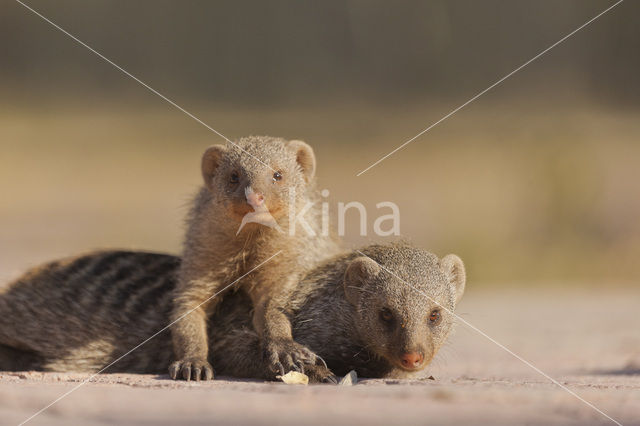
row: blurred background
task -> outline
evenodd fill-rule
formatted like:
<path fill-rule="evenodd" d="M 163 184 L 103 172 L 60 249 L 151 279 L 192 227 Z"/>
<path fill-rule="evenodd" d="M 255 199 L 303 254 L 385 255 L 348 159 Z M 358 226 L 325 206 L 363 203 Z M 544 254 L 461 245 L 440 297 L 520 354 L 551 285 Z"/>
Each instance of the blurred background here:
<path fill-rule="evenodd" d="M 389 210 L 376 210 L 377 202 L 392 201 L 400 206 L 402 236 L 438 254 L 457 253 L 466 261 L 473 285 L 638 285 L 640 270 L 640 3 L 626 1 L 385 161 L 357 178 L 357 173 L 614 3 L 602 0 L 548 1 L 384 1 L 380 0 L 306 1 L 61 1 L 27 0 L 26 3 L 231 139 L 260 133 L 307 141 L 316 149 L 320 187 L 330 190 L 330 207 L 335 216 L 338 202 L 359 201 L 368 206 L 368 237 L 360 237 L 355 210 L 349 214 L 346 241 L 352 247 L 384 239 L 373 235 L 373 220 Z M 28 267 L 56 257 L 97 248 L 127 248 L 179 252 L 187 203 L 200 184 L 199 156 L 209 144 L 222 143 L 221 139 L 14 1 L 5 0 L 0 17 L 0 281 L 5 282 Z"/>

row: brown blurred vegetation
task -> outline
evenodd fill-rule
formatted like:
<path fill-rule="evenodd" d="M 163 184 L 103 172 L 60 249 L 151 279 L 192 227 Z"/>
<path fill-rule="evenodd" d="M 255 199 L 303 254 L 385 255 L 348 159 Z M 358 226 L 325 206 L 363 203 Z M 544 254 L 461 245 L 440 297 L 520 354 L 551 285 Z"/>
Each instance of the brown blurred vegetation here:
<path fill-rule="evenodd" d="M 31 1 L 32 6 L 230 138 L 262 133 L 306 140 L 317 149 L 320 187 L 329 189 L 333 214 L 338 201 L 361 201 L 368 207 L 370 233 L 378 201 L 394 201 L 400 206 L 402 236 L 441 255 L 454 251 L 466 260 L 473 283 L 636 284 L 640 278 L 640 143 L 639 48 L 638 6 L 628 1 L 361 177 L 355 174 L 611 4 L 604 1 L 533 2 L 517 1 L 449 1 L 389 3 L 380 1 L 279 2 L 57 2 Z M 0 236 L 0 279 L 4 281 L 28 266 L 58 256 L 99 247 L 119 247 L 179 252 L 185 204 L 200 182 L 198 166 L 201 151 L 222 140 L 17 4 L 9 1 L 0 18 Z M 348 225 L 347 243 L 354 246 L 381 239 L 359 237 L 354 214 Z"/>

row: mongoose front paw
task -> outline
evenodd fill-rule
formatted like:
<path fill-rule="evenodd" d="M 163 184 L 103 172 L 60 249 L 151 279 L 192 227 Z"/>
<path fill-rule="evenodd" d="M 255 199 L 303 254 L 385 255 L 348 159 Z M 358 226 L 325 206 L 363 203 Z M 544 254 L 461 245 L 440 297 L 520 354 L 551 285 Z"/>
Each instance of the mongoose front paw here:
<path fill-rule="evenodd" d="M 188 381 L 192 379 L 196 381 L 213 379 L 213 367 L 205 360 L 197 358 L 187 358 L 187 359 L 176 361 L 170 365 L 169 370 L 170 377 L 175 380 L 181 378 Z"/>
<path fill-rule="evenodd" d="M 275 374 L 283 375 L 292 370 L 305 373 L 305 364 L 314 365 L 318 362 L 319 357 L 305 346 L 299 344 L 292 340 L 276 340 L 268 343 L 265 348 L 265 358 L 269 367 L 271 372 Z"/>

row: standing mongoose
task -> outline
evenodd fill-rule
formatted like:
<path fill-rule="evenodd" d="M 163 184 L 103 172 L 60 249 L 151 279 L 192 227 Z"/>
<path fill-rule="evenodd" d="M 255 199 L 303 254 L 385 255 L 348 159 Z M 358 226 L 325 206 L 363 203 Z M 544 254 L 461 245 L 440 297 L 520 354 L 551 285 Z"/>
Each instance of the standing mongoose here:
<path fill-rule="evenodd" d="M 453 254 L 440 259 L 423 250 L 402 244 L 369 246 L 361 251 L 337 256 L 322 263 L 307 274 L 290 294 L 282 308 L 292 325 L 293 337 L 323 358 L 331 370 L 311 362 L 304 364 L 304 370 L 313 382 L 335 380 L 333 373 L 342 375 L 353 369 L 362 377 L 401 377 L 417 373 L 427 365 L 450 333 L 454 319 L 453 312 L 464 291 L 466 278 L 462 261 Z M 52 263 L 31 271 L 0 292 L 0 370 L 99 371 L 168 325 L 172 304 L 172 292 L 178 280 L 180 260 L 173 256 L 136 252 L 104 252 Z M 252 325 L 252 302 L 243 288 L 226 294 L 210 319 L 209 336 L 210 351 L 208 360 L 221 375 L 249 378 L 273 379 L 260 357 L 261 349 L 260 337 Z M 169 333 L 163 331 L 112 365 L 106 372 L 161 373 L 171 358 Z"/>
<path fill-rule="evenodd" d="M 310 146 L 302 141 L 290 141 L 269 137 L 247 137 L 227 146 L 214 145 L 205 152 L 202 159 L 203 186 L 196 196 L 188 219 L 183 255 L 171 318 L 175 321 L 180 319 L 172 329 L 173 346 L 176 359 L 169 367 L 171 378 L 197 379 L 212 379 L 213 371 L 208 361 L 209 349 L 216 347 L 208 342 L 207 321 L 221 297 L 212 297 L 237 280 L 251 298 L 254 307 L 252 324 L 260 336 L 267 369 L 273 374 L 300 368 L 301 364 L 317 361 L 314 353 L 293 340 L 290 322 L 280 307 L 283 301 L 305 272 L 322 260 L 338 252 L 338 245 L 329 232 L 321 232 L 319 197 L 315 185 L 315 156 Z M 301 212 L 307 214 L 299 224 L 297 220 Z"/>

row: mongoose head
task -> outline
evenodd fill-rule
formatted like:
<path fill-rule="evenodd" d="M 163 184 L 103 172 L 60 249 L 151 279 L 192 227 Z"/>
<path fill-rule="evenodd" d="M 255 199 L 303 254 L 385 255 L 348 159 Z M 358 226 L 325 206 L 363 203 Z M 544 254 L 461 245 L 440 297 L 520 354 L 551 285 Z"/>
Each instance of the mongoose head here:
<path fill-rule="evenodd" d="M 365 256 L 358 257 L 351 261 L 346 270 L 344 280 L 344 288 L 347 299 L 355 308 L 355 322 L 364 343 L 369 351 L 384 359 L 399 372 L 417 372 L 428 365 L 451 331 L 454 320 L 453 310 L 463 295 L 466 280 L 464 265 L 458 256 L 450 254 L 441 259 L 425 251 L 405 245 L 374 246 L 364 250 Z"/>
<path fill-rule="evenodd" d="M 283 139 L 263 136 L 253 136 L 240 139 L 234 144 L 210 146 L 202 156 L 202 174 L 206 188 L 210 193 L 209 201 L 217 216 L 223 215 L 232 219 L 232 223 L 240 223 L 245 215 L 252 212 L 256 215 L 263 214 L 276 219 L 287 216 L 292 203 L 299 203 L 295 208 L 299 209 L 308 195 L 309 188 L 313 185 L 315 170 L 315 156 L 311 147 L 304 142 L 295 140 L 288 141 Z M 252 222 L 263 223 L 259 219 Z"/>

